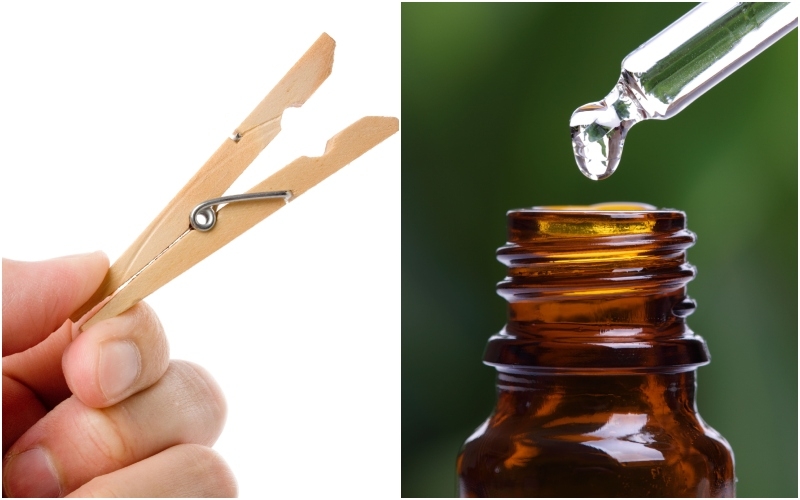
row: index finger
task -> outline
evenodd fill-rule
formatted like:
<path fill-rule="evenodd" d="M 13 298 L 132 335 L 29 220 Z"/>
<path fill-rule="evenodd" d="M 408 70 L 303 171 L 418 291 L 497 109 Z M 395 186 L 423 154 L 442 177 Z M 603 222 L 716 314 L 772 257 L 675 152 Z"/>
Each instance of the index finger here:
<path fill-rule="evenodd" d="M 66 321 L 71 313 L 83 304 L 101 284 L 108 268 L 108 259 L 102 251 L 89 254 L 76 255 L 38 262 L 26 262 L 2 259 L 2 355 L 5 356 L 26 350 L 42 341 Z"/>

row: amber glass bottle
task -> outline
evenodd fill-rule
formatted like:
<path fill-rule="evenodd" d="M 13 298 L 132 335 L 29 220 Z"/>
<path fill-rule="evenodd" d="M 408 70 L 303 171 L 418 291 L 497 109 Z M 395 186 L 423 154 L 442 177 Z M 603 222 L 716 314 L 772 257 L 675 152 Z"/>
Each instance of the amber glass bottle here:
<path fill-rule="evenodd" d="M 498 259 L 508 267 L 508 277 L 498 285 L 498 293 L 509 302 L 506 328 L 489 340 L 484 361 L 498 370 L 497 405 L 488 420 L 468 438 L 457 460 L 459 493 L 463 497 L 720 497 L 735 496 L 734 458 L 727 442 L 700 418 L 695 405 L 696 368 L 710 361 L 704 341 L 687 327 L 684 321 L 696 305 L 686 294 L 686 285 L 696 273 L 686 259 L 686 251 L 695 241 L 694 233 L 687 231 L 683 212 L 633 204 L 609 204 L 586 207 L 553 207 L 513 210 L 508 215 L 508 244 L 498 250 Z"/>

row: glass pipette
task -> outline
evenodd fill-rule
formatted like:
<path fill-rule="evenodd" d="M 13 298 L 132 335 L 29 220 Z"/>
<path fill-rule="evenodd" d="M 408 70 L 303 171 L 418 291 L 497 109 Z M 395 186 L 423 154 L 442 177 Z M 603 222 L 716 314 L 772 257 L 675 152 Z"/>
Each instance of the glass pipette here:
<path fill-rule="evenodd" d="M 647 119 L 667 119 L 678 113 L 701 95 L 797 26 L 798 18 L 796 3 L 750 3 L 710 2 L 700 4 L 626 57 L 622 63 L 621 76 L 614 88 L 602 101 L 583 105 L 575 111 L 570 120 L 571 133 L 575 158 L 581 172 L 591 179 L 598 180 L 610 176 L 618 166 L 626 134 L 634 124 Z"/>

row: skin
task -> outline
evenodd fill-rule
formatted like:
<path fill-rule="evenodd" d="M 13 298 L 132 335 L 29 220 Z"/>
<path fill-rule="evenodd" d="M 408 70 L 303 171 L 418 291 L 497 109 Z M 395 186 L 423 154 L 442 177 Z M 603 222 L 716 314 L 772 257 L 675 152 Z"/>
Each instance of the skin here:
<path fill-rule="evenodd" d="M 225 461 L 210 448 L 222 432 L 227 408 L 221 390 L 208 373 L 199 366 L 183 361 L 170 361 L 167 340 L 156 314 L 142 302 L 119 316 L 94 325 L 81 334 L 68 318 L 98 288 L 108 268 L 108 258 L 100 252 L 37 262 L 2 261 L 3 280 L 3 495 L 13 497 L 50 496 L 101 497 L 174 497 L 237 496 L 236 481 Z"/>

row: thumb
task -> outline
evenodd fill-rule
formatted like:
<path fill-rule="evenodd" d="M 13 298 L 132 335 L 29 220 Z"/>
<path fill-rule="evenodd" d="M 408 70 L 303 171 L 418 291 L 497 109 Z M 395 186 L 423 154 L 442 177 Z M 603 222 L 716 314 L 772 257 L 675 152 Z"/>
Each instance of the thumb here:
<path fill-rule="evenodd" d="M 109 264 L 107 256 L 101 251 L 36 262 L 25 262 L 3 259 L 2 266 L 2 355 L 5 356 L 26 350 L 42 341 L 68 319 L 69 315 L 87 300 L 100 285 L 108 269 Z"/>

